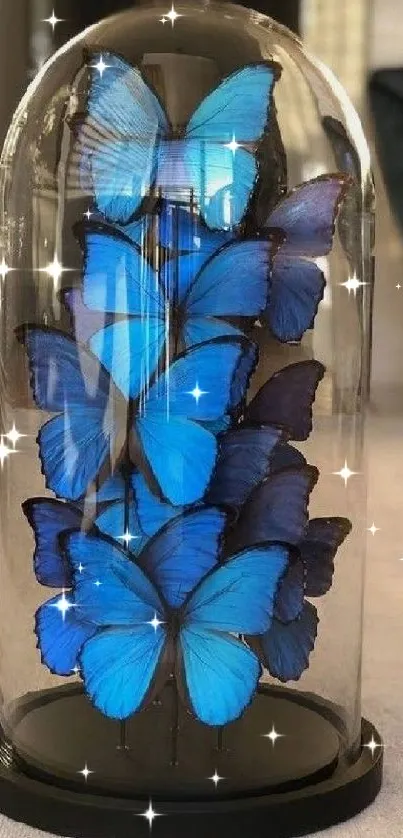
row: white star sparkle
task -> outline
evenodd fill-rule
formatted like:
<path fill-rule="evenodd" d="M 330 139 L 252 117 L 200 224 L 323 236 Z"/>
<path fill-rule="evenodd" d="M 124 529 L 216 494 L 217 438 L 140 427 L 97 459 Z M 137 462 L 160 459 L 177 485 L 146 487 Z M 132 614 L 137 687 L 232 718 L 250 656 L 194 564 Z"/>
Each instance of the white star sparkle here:
<path fill-rule="evenodd" d="M 94 213 L 88 208 L 86 212 L 82 214 L 87 218 L 88 222 L 89 221 Z"/>
<path fill-rule="evenodd" d="M 55 14 L 54 8 L 52 11 L 52 15 L 47 19 L 42 19 L 42 22 L 50 23 L 48 24 L 52 27 L 53 33 L 54 31 L 56 26 L 59 22 L 63 22 L 63 19 L 59 19 Z"/>
<path fill-rule="evenodd" d="M 81 561 L 78 567 L 78 570 L 81 575 L 85 569 L 86 568 L 82 565 Z"/>
<path fill-rule="evenodd" d="M 143 813 L 139 813 L 141 814 L 139 816 L 143 817 L 147 820 L 149 824 L 150 832 L 151 832 L 154 819 L 162 815 L 161 814 L 161 813 L 156 812 L 153 807 L 152 802 L 150 798 L 148 809 Z"/>
<path fill-rule="evenodd" d="M 271 742 L 274 749 L 277 739 L 285 737 L 284 736 L 284 734 L 279 734 L 275 729 L 275 727 L 273 723 L 272 729 L 268 734 L 264 734 L 263 737 L 264 738 L 270 739 Z"/>
<path fill-rule="evenodd" d="M 401 288 L 401 286 L 399 282 L 397 285 L 396 283 L 396 287 L 399 291 Z"/>
<path fill-rule="evenodd" d="M 17 453 L 6 445 L 5 445 L 3 436 L 0 439 L 0 458 L 1 468 L 2 466 L 3 468 L 4 462 L 10 454 Z"/>
<path fill-rule="evenodd" d="M 48 264 L 45 268 L 41 269 L 40 268 L 41 272 L 46 273 L 49 277 L 53 279 L 54 286 L 55 290 L 58 288 L 59 282 L 64 272 L 68 271 L 69 269 L 64 267 L 60 262 L 56 253 L 55 253 L 54 257 L 53 262 Z"/>
<path fill-rule="evenodd" d="M 99 72 L 101 78 L 102 78 L 104 73 L 111 65 L 106 64 L 104 60 L 102 53 L 97 63 L 90 65 Z"/>
<path fill-rule="evenodd" d="M 376 533 L 381 528 L 378 528 L 374 523 L 370 526 L 372 527 L 367 528 L 370 533 L 374 536 Z"/>
<path fill-rule="evenodd" d="M 80 670 L 78 666 L 77 665 L 72 669 L 72 673 L 76 675 L 77 677 L 80 673 Z"/>
<path fill-rule="evenodd" d="M 164 625 L 164 622 L 159 620 L 157 616 L 157 614 L 155 614 L 153 619 L 152 620 L 147 622 L 146 624 L 151 626 L 154 630 L 156 633 L 160 626 Z"/>
<path fill-rule="evenodd" d="M 100 587 L 102 586 L 102 582 L 98 580 L 94 582 L 94 585 L 99 588 Z"/>
<path fill-rule="evenodd" d="M 4 281 L 7 275 L 13 270 L 6 262 L 4 257 L 3 255 L 0 265 L 0 275 L 3 280 Z"/>
<path fill-rule="evenodd" d="M 192 396 L 195 400 L 197 405 L 199 403 L 200 399 L 203 395 L 206 395 L 208 391 L 204 391 L 200 389 L 198 382 L 196 382 L 196 384 L 192 391 L 187 391 L 187 394 Z"/>
<path fill-rule="evenodd" d="M 169 12 L 165 13 L 163 17 L 160 20 L 160 22 L 164 23 L 168 20 L 172 21 L 171 22 L 172 27 L 173 27 L 177 19 L 184 16 L 178 13 L 177 13 L 175 9 L 173 3 L 171 9 Z"/>
<path fill-rule="evenodd" d="M 231 142 L 225 144 L 225 147 L 232 151 L 234 157 L 237 150 L 240 146 L 238 142 L 237 142 L 234 133 Z"/>
<path fill-rule="evenodd" d="M 333 472 L 334 475 L 339 476 L 344 480 L 345 486 L 347 486 L 347 483 L 351 476 L 358 474 L 358 473 L 350 470 L 347 464 L 346 460 L 345 463 L 343 467 L 340 471 L 336 472 Z"/>
<path fill-rule="evenodd" d="M 124 535 L 118 536 L 118 540 L 122 540 L 127 548 L 129 547 L 130 543 L 134 540 L 138 540 L 140 536 L 136 536 L 132 534 L 131 534 L 129 530 L 125 530 L 127 531 L 123 534 Z"/>
<path fill-rule="evenodd" d="M 85 766 L 83 770 L 76 772 L 84 777 L 86 783 L 88 781 L 88 777 L 93 774 L 95 772 L 89 769 L 87 764 L 85 764 Z"/>
<path fill-rule="evenodd" d="M 61 614 L 64 623 L 66 615 L 70 609 L 75 607 L 75 604 L 70 602 L 66 597 L 64 590 L 59 600 L 55 603 L 50 603 L 50 607 L 56 608 Z"/>
<path fill-rule="evenodd" d="M 376 742 L 373 735 L 372 736 L 371 740 L 367 743 L 364 744 L 364 747 L 369 749 L 371 752 L 372 757 L 374 757 L 374 754 L 378 748 L 381 748 L 382 746 L 381 744 Z"/>
<path fill-rule="evenodd" d="M 16 445 L 19 440 L 20 439 L 27 436 L 26 434 L 21 434 L 17 429 L 15 423 L 14 423 L 12 428 L 5 436 L 12 444 L 15 451 L 15 449 Z"/>
<path fill-rule="evenodd" d="M 355 274 L 345 282 L 340 284 L 348 290 L 349 296 L 353 291 L 354 296 L 356 296 L 357 290 L 361 287 L 368 284 L 367 283 L 359 281 Z"/>
<path fill-rule="evenodd" d="M 217 771 L 217 769 L 216 768 L 214 775 L 208 778 L 210 780 L 215 784 L 216 789 L 219 783 L 219 782 L 225 780 L 225 778 L 220 776 Z"/>

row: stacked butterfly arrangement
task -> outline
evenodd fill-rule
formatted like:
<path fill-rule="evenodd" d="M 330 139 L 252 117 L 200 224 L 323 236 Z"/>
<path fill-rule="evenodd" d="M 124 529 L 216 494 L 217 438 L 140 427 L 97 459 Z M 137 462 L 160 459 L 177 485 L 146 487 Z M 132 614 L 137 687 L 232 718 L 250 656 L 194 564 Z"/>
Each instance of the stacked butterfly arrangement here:
<path fill-rule="evenodd" d="M 63 301 L 73 317 L 71 335 L 46 327 L 27 326 L 21 331 L 29 361 L 35 405 L 55 415 L 39 430 L 38 445 L 46 486 L 56 497 L 28 499 L 22 506 L 35 534 L 34 570 L 39 583 L 60 592 L 36 611 L 36 632 L 43 663 L 57 676 L 80 674 L 86 695 L 102 714 L 122 722 L 148 706 L 170 680 L 178 696 L 201 723 L 221 727 L 239 718 L 253 700 L 264 668 L 282 682 L 298 679 L 309 664 L 319 618 L 310 598 L 324 595 L 331 587 L 335 554 L 351 528 L 343 518 L 308 519 L 308 501 L 319 474 L 292 443 L 306 440 L 312 429 L 312 404 L 325 368 L 314 359 L 291 364 L 272 376 L 250 400 L 250 379 L 258 363 L 258 347 L 246 336 L 256 321 L 280 342 L 298 342 L 313 323 L 324 289 L 324 277 L 313 259 L 331 251 L 336 216 L 349 184 L 343 175 L 323 176 L 303 184 L 279 200 L 256 237 L 247 236 L 242 222 L 259 179 L 257 148 L 269 130 L 277 68 L 269 62 L 248 66 L 227 78 L 198 107 L 180 138 L 175 134 L 157 97 L 138 70 L 116 55 L 103 56 L 108 68 L 102 76 L 92 73 L 86 113 L 76 119 L 73 158 L 82 184 L 93 193 L 95 219 L 80 230 L 84 256 L 81 286 L 64 291 Z M 144 201 L 145 193 L 156 198 L 153 210 Z"/>

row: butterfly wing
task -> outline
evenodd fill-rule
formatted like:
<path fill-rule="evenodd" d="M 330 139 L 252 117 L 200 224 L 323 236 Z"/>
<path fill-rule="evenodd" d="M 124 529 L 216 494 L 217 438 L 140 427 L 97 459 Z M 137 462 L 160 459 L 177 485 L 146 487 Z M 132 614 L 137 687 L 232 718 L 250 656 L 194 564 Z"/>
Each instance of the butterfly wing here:
<path fill-rule="evenodd" d="M 270 463 L 270 473 L 272 474 L 285 468 L 290 467 L 294 467 L 298 468 L 307 464 L 307 461 L 301 452 L 293 446 L 288 443 L 280 442 L 273 451 Z"/>
<path fill-rule="evenodd" d="M 243 423 L 255 425 L 267 424 L 279 426 L 287 430 L 292 439 L 301 441 L 307 439 L 312 429 L 312 407 L 318 385 L 325 373 L 325 369 L 322 364 L 313 360 L 309 360 L 290 365 L 278 371 L 263 386 L 245 410 Z"/>
<path fill-rule="evenodd" d="M 65 613 L 61 612 L 59 607 L 61 599 L 60 595 L 44 603 L 36 612 L 35 630 L 41 655 L 41 660 L 53 674 L 61 676 L 71 676 L 77 664 L 79 653 L 84 643 L 95 634 L 97 627 L 91 623 L 83 620 L 77 614 L 73 599 L 69 594 L 64 600 L 71 605 Z"/>
<path fill-rule="evenodd" d="M 197 213 L 182 206 L 177 203 L 163 201 L 159 218 L 159 236 L 161 245 L 173 251 L 187 252 L 200 257 L 205 261 L 216 251 L 232 239 L 232 234 L 227 231 L 212 231 L 204 224 L 202 219 Z"/>
<path fill-rule="evenodd" d="M 110 221 L 126 224 L 140 206 L 156 175 L 158 152 L 161 139 L 169 133 L 168 120 L 157 98 L 143 79 L 139 70 L 133 67 L 117 55 L 106 52 L 94 55 L 91 70 L 92 75 L 88 97 L 87 112 L 83 117 L 76 118 L 74 126 L 75 142 L 70 163 L 70 185 L 94 194 L 98 208 Z M 95 68 L 101 58 L 107 66 L 103 73 Z"/>
<path fill-rule="evenodd" d="M 303 258 L 288 255 L 286 247 L 274 258 L 269 299 L 265 313 L 265 317 L 275 337 L 282 342 L 300 341 L 307 329 L 313 328 L 314 320 L 324 293 L 326 283 L 323 273 L 315 263 Z"/>
<path fill-rule="evenodd" d="M 279 429 L 267 427 L 259 429 L 240 428 L 225 434 L 221 442 L 219 458 L 217 464 L 207 496 L 207 502 L 234 506 L 238 507 L 243 505 L 251 492 L 268 474 L 272 455 L 282 435 Z"/>
<path fill-rule="evenodd" d="M 45 328 L 27 327 L 22 334 L 28 354 L 34 400 L 38 407 L 49 412 L 64 412 L 61 416 L 51 419 L 41 428 L 38 438 L 40 456 L 47 487 L 61 497 L 71 500 L 76 500 L 84 495 L 88 486 L 95 478 L 109 454 L 116 435 L 116 430 L 112 413 L 110 408 L 115 398 L 109 377 L 92 355 L 70 338 L 57 331 Z"/>
<path fill-rule="evenodd" d="M 272 545 L 265 548 L 249 550 L 237 556 L 206 577 L 189 599 L 180 636 L 179 666 L 185 692 L 193 712 L 199 720 L 208 725 L 222 726 L 238 718 L 244 711 L 253 698 L 261 672 L 259 661 L 247 646 L 226 632 L 242 633 L 249 628 L 253 633 L 270 624 L 273 612 L 275 591 L 288 562 L 288 551 L 280 545 Z"/>
<path fill-rule="evenodd" d="M 218 420 L 239 402 L 250 374 L 249 346 L 242 341 L 224 340 L 204 344 L 191 350 L 175 361 L 166 373 L 158 379 L 149 392 L 144 415 L 136 419 L 135 426 L 143 451 L 164 496 L 172 505 L 185 505 L 199 500 L 204 493 L 211 477 L 217 454 L 217 443 L 213 434 L 199 423 Z"/>
<path fill-rule="evenodd" d="M 116 501 L 110 505 L 98 515 L 95 521 L 96 526 L 103 534 L 107 535 L 122 545 L 125 543 L 124 536 L 128 533 L 130 536 L 130 540 L 127 544 L 127 550 L 137 556 L 141 551 L 147 542 L 148 538 L 142 530 L 139 522 L 136 507 L 132 500 L 128 505 L 128 516 L 126 516 L 126 503 L 123 501 Z"/>
<path fill-rule="evenodd" d="M 351 183 L 350 178 L 342 174 L 321 176 L 297 187 L 283 198 L 271 214 L 266 225 L 271 228 L 280 228 L 285 235 L 286 239 L 284 250 L 288 257 L 295 256 L 317 257 L 327 255 L 332 247 L 335 228 L 335 220 L 341 204 Z"/>
<path fill-rule="evenodd" d="M 36 577 L 39 583 L 53 588 L 69 588 L 72 583 L 71 570 L 60 549 L 59 537 L 62 532 L 74 528 L 79 529 L 82 523 L 82 514 L 80 510 L 70 504 L 46 498 L 36 498 L 25 501 L 21 507 L 33 530 L 35 538 L 34 568 Z"/>
<path fill-rule="evenodd" d="M 252 543 L 258 544 L 269 541 L 281 541 L 293 545 L 298 545 L 304 538 L 308 523 L 308 506 L 309 496 L 318 478 L 318 470 L 310 465 L 300 468 L 289 468 L 272 475 L 252 492 L 242 510 L 233 535 L 234 542 L 230 544 L 238 550 Z"/>
<path fill-rule="evenodd" d="M 315 597 L 324 595 L 331 588 L 334 569 L 334 559 L 337 551 L 353 527 L 348 519 L 334 517 L 336 518 L 319 518 L 310 520 L 305 538 L 300 546 L 300 552 L 306 568 L 306 596 Z"/>
<path fill-rule="evenodd" d="M 304 606 L 304 602 L 306 579 L 306 571 L 303 562 L 299 559 L 295 559 L 290 565 L 283 579 L 281 580 L 276 598 L 274 614 L 277 620 L 286 624 L 296 619 L 301 613 Z"/>
<path fill-rule="evenodd" d="M 140 710 L 149 702 L 155 675 L 161 660 L 166 642 L 165 630 L 160 626 L 157 631 L 150 625 L 112 628 L 101 632 L 84 644 L 79 660 L 86 693 L 95 707 L 106 716 L 113 719 L 124 720 Z"/>
<path fill-rule="evenodd" d="M 138 520 L 142 530 L 148 539 L 152 537 L 180 512 L 178 508 L 159 500 L 150 490 L 144 478 L 140 474 L 135 472 L 132 477 L 131 481 L 133 490 L 134 502 L 136 509 Z"/>
<path fill-rule="evenodd" d="M 255 157 L 256 144 L 260 141 L 267 127 L 272 103 L 272 90 L 278 73 L 275 67 L 263 63 L 248 66 L 226 78 L 219 86 L 208 95 L 194 113 L 188 125 L 184 152 L 186 166 L 190 174 L 196 201 L 208 226 L 215 229 L 227 229 L 240 223 L 245 213 L 257 178 L 257 165 Z M 231 147 L 232 142 L 252 145 L 251 149 L 237 146 Z"/>
<path fill-rule="evenodd" d="M 286 625 L 275 619 L 269 629 L 261 638 L 261 646 L 263 654 L 263 662 L 272 676 L 285 683 L 291 680 L 299 680 L 302 674 L 309 666 L 309 657 L 314 647 L 317 634 L 318 618 L 316 609 L 310 602 L 305 602 L 304 609 L 298 619 Z"/>
<path fill-rule="evenodd" d="M 73 333 L 78 343 L 83 344 L 87 344 L 92 336 L 101 329 L 111 324 L 113 320 L 113 316 L 102 312 L 91 310 L 84 304 L 82 290 L 79 288 L 71 288 L 61 292 L 62 299 L 71 316 Z"/>
<path fill-rule="evenodd" d="M 224 513 L 217 508 L 207 508 L 180 515 L 166 525 L 148 544 L 138 559 L 138 564 L 153 581 L 162 592 L 165 600 L 171 608 L 179 608 L 189 593 L 217 563 L 221 545 L 221 540 L 226 520 Z"/>

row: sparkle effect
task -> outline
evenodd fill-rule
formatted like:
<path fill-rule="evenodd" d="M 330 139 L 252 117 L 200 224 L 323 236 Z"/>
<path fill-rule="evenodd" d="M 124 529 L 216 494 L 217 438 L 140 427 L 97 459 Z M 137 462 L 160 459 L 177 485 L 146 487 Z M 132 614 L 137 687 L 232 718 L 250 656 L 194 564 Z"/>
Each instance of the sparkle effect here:
<path fill-rule="evenodd" d="M 64 272 L 70 269 L 63 267 L 58 258 L 56 252 L 54 256 L 53 262 L 46 267 L 40 270 L 45 273 L 53 280 L 55 290 L 58 288 L 59 282 Z"/>
<path fill-rule="evenodd" d="M 82 565 L 81 561 L 78 567 L 78 570 L 81 575 L 85 569 L 86 568 Z"/>
<path fill-rule="evenodd" d="M 16 445 L 19 440 L 20 439 L 27 436 L 26 434 L 21 434 L 17 429 L 15 423 L 14 422 L 12 429 L 4 436 L 12 443 L 14 451 L 16 446 Z"/>
<path fill-rule="evenodd" d="M 347 486 L 347 483 L 351 476 L 358 474 L 356 473 L 358 472 L 351 471 L 348 466 L 346 460 L 345 463 L 343 467 L 340 471 L 336 472 L 333 472 L 334 475 L 339 476 L 344 480 L 345 486 Z"/>
<path fill-rule="evenodd" d="M 0 458 L 1 468 L 2 466 L 3 468 L 4 462 L 10 454 L 17 453 L 6 445 L 5 445 L 3 436 L 0 439 Z"/>
<path fill-rule="evenodd" d="M 84 777 L 85 782 L 88 782 L 88 777 L 95 772 L 89 769 L 87 764 L 85 764 L 85 766 L 83 770 L 76 772 Z"/>
<path fill-rule="evenodd" d="M 0 265 L 0 275 L 3 280 L 4 281 L 8 274 L 8 273 L 12 271 L 13 269 L 9 267 L 9 266 L 6 262 L 4 257 L 3 255 Z"/>
<path fill-rule="evenodd" d="M 118 541 L 119 540 L 123 541 L 127 549 L 129 547 L 130 543 L 134 540 L 138 540 L 139 536 L 134 536 L 136 535 L 131 534 L 129 530 L 125 530 L 127 531 L 123 534 L 124 535 L 118 536 Z"/>
<path fill-rule="evenodd" d="M 163 17 L 159 21 L 164 24 L 169 20 L 171 23 L 172 27 L 172 29 L 177 19 L 184 16 L 178 13 L 177 13 L 175 9 L 173 3 L 171 9 L 168 13 L 165 13 Z"/>
<path fill-rule="evenodd" d="M 273 723 L 272 729 L 268 734 L 264 734 L 263 737 L 269 739 L 270 739 L 271 742 L 274 749 L 277 739 L 285 737 L 284 736 L 284 734 L 279 734 L 275 729 L 275 727 Z"/>
<path fill-rule="evenodd" d="M 361 287 L 368 284 L 367 283 L 359 281 L 355 273 L 353 276 L 349 278 L 346 282 L 340 284 L 348 290 L 349 296 L 353 291 L 354 296 L 356 296 L 357 290 Z"/>
<path fill-rule="evenodd" d="M 102 78 L 104 73 L 111 65 L 107 65 L 104 61 L 104 59 L 102 53 L 97 63 L 90 65 L 99 72 L 101 78 Z"/>
<path fill-rule="evenodd" d="M 59 600 L 55 603 L 50 603 L 50 607 L 56 608 L 61 614 L 64 623 L 66 615 L 70 609 L 76 606 L 66 598 L 65 591 L 63 591 L 61 596 Z"/>
<path fill-rule="evenodd" d="M 376 527 L 376 526 L 374 523 L 370 526 L 372 527 L 367 528 L 370 533 L 374 536 L 376 533 L 381 528 Z"/>
<path fill-rule="evenodd" d="M 77 665 L 72 669 L 72 673 L 77 676 L 80 675 L 80 670 L 78 666 Z"/>
<path fill-rule="evenodd" d="M 149 824 L 150 832 L 151 832 L 154 819 L 162 815 L 161 814 L 161 813 L 156 812 L 153 808 L 152 801 L 150 798 L 148 809 L 144 812 L 139 815 L 147 820 Z"/>
<path fill-rule="evenodd" d="M 86 212 L 82 214 L 86 217 L 89 222 L 91 218 L 94 213 L 88 208 Z"/>
<path fill-rule="evenodd" d="M 216 789 L 220 781 L 222 781 L 226 778 L 220 776 L 217 771 L 217 769 L 216 768 L 214 775 L 208 778 L 210 780 L 215 784 Z"/>
<path fill-rule="evenodd" d="M 374 755 L 377 749 L 382 747 L 382 745 L 374 740 L 373 734 L 371 740 L 367 743 L 364 744 L 364 747 L 369 749 L 371 752 L 372 757 L 374 757 Z"/>
<path fill-rule="evenodd" d="M 401 288 L 401 286 L 399 282 L 396 286 L 396 287 L 399 291 Z"/>
<path fill-rule="evenodd" d="M 208 391 L 204 391 L 200 389 L 198 382 L 196 382 L 196 384 L 192 391 L 187 391 L 187 394 L 192 396 L 195 399 L 197 406 L 202 396 L 207 394 Z"/>
<path fill-rule="evenodd" d="M 55 14 L 54 8 L 52 11 L 52 15 L 47 19 L 42 19 L 42 22 L 45 22 L 49 24 L 52 28 L 52 29 L 54 33 L 55 28 L 58 23 L 63 22 L 63 19 L 59 19 Z"/>
<path fill-rule="evenodd" d="M 234 133 L 231 142 L 225 144 L 225 147 L 232 151 L 234 157 L 237 150 L 240 146 L 238 142 L 237 142 Z"/>
<path fill-rule="evenodd" d="M 151 626 L 154 630 L 156 634 L 158 628 L 164 624 L 163 621 L 158 620 L 157 614 L 155 614 L 153 619 L 152 620 L 147 622 L 146 624 Z"/>

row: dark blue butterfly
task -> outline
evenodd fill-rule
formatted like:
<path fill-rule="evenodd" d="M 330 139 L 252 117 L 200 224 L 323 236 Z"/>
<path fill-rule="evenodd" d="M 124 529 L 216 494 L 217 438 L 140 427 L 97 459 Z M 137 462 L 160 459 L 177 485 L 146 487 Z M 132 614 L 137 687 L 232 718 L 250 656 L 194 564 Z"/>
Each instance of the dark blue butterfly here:
<path fill-rule="evenodd" d="M 185 505 L 200 500 L 210 480 L 217 456 L 217 440 L 207 425 L 239 407 L 256 361 L 256 350 L 246 340 L 222 339 L 201 345 L 178 358 L 167 371 L 156 380 L 135 406 L 131 425 L 133 457 L 145 462 L 152 473 L 162 494 L 174 505 Z M 46 328 L 26 327 L 22 333 L 27 349 L 31 372 L 31 381 L 35 403 L 42 409 L 60 414 L 43 425 L 38 438 L 42 466 L 48 487 L 61 497 L 71 500 L 81 499 L 108 459 L 115 462 L 123 443 L 121 437 L 122 417 L 127 421 L 127 403 L 114 387 L 109 375 L 89 352 L 62 333 Z"/>
<path fill-rule="evenodd" d="M 225 519 L 219 510 L 212 508 L 190 513 L 169 523 L 145 548 L 136 565 L 128 561 L 127 554 L 108 539 L 73 532 L 67 539 L 66 550 L 75 573 L 74 610 L 85 625 L 97 626 L 97 634 L 83 644 L 79 658 L 85 689 L 95 706 L 108 717 L 126 719 L 146 704 L 161 669 L 164 679 L 174 673 L 196 716 L 205 724 L 221 726 L 239 717 L 253 697 L 261 671 L 259 661 L 251 650 L 233 635 L 264 633 L 271 623 L 274 597 L 278 583 L 287 566 L 288 552 L 283 545 L 264 545 L 246 550 L 222 565 L 217 564 L 220 539 Z M 42 620 L 38 628 L 41 647 L 48 643 L 48 611 L 44 605 L 41 612 Z M 49 643 L 60 645 L 51 625 Z"/>
<path fill-rule="evenodd" d="M 122 236 L 87 228 L 84 235 L 83 301 L 88 310 L 87 319 L 81 307 L 80 314 L 84 324 L 80 329 L 81 335 L 88 334 L 90 348 L 110 374 L 126 398 L 136 398 L 147 380 L 157 367 L 165 342 L 170 342 L 178 353 L 178 347 L 190 347 L 224 336 L 241 336 L 239 329 L 219 317 L 256 317 L 265 307 L 268 295 L 272 245 L 269 241 L 249 241 L 230 243 L 222 248 L 206 261 L 193 254 L 187 254 L 165 262 L 158 272 L 143 258 L 142 251 Z M 91 312 L 104 312 L 100 330 L 91 335 L 95 322 Z M 117 314 L 125 317 L 111 324 L 104 319 L 108 314 Z"/>
<path fill-rule="evenodd" d="M 70 185 L 94 193 L 97 206 L 109 221 L 126 224 L 140 208 L 144 198 L 153 187 L 159 188 L 165 197 L 182 192 L 193 200 L 210 228 L 228 228 L 238 224 L 245 214 L 258 173 L 256 150 L 269 122 L 274 82 L 279 74 L 279 68 L 267 62 L 247 66 L 225 79 L 199 105 L 185 128 L 171 125 L 168 117 L 158 99 L 137 69 L 118 56 L 110 53 L 102 53 L 108 69 L 101 75 L 94 71 L 88 96 L 87 113 L 75 119 L 76 140 L 71 159 Z M 94 55 L 92 64 L 96 64 L 98 56 Z"/>
<path fill-rule="evenodd" d="M 336 217 L 341 203 L 350 184 L 350 179 L 342 174 L 321 176 L 297 187 L 284 197 L 269 216 L 265 225 L 266 229 L 281 231 L 284 237 L 284 243 L 274 260 L 269 301 L 265 315 L 267 321 L 275 337 L 282 341 L 300 341 L 305 331 L 311 328 L 324 292 L 325 280 L 322 272 L 312 258 L 326 256 L 332 248 Z"/>

